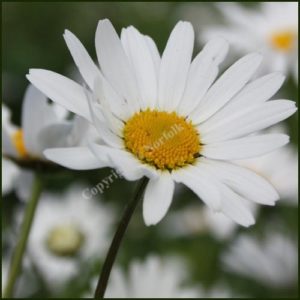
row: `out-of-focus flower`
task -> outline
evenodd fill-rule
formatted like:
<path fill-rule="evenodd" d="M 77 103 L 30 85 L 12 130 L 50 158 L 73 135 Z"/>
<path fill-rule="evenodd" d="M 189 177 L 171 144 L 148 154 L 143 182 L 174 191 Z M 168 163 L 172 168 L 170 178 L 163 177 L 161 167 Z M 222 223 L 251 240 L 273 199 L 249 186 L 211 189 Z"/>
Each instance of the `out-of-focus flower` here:
<path fill-rule="evenodd" d="M 265 61 L 263 65 L 265 68 L 261 71 L 280 71 L 293 74 L 298 81 L 298 2 L 262 2 L 260 7 L 251 9 L 242 8 L 239 4 L 231 3 L 219 3 L 218 7 L 225 18 L 229 25 L 225 25 L 217 27 L 208 27 L 201 36 L 203 40 L 207 40 L 217 36 L 222 36 L 227 40 L 241 53 L 247 53 L 250 51 L 261 51 L 265 57 Z"/>
<path fill-rule="evenodd" d="M 22 297 L 28 297 L 38 290 L 36 275 L 33 272 L 33 270 L 31 262 L 28 258 L 26 256 L 23 262 L 22 273 L 16 284 L 15 291 L 15 295 L 17 298 Z M 9 263 L 10 261 L 9 256 L 5 255 L 7 256 L 2 256 L 2 263 L 1 261 L 2 267 L 1 275 L 2 283 L 2 294 L 3 292 L 7 282 L 9 270 Z"/>
<path fill-rule="evenodd" d="M 21 129 L 11 123 L 11 113 L 7 107 L 2 104 L 2 179 L 2 193 L 5 194 L 9 192 L 14 188 L 21 199 L 27 199 L 30 192 L 33 175 L 31 171 L 19 167 L 18 162 L 28 163 L 35 162 L 45 162 L 46 160 L 42 152 L 47 148 L 55 146 L 70 146 L 79 145 L 85 142 L 87 138 L 91 138 L 90 131 L 92 130 L 90 125 L 82 118 L 77 116 L 72 120 L 67 120 L 67 111 L 56 104 L 50 104 L 47 99 L 41 92 L 30 84 L 25 94 L 22 108 Z"/>
<path fill-rule="evenodd" d="M 242 235 L 234 242 L 227 253 L 224 254 L 222 259 L 225 269 L 253 279 L 268 286 L 277 288 L 290 287 L 298 281 L 298 254 L 296 242 L 284 235 L 272 232 L 268 232 L 264 241 L 252 236 Z"/>
<path fill-rule="evenodd" d="M 298 159 L 296 151 L 291 147 L 293 146 L 288 146 L 275 151 L 269 154 L 259 157 L 256 159 L 251 159 L 238 162 L 238 163 L 247 168 L 251 169 L 261 175 L 264 175 L 267 180 L 270 181 L 279 193 L 280 197 L 283 201 L 279 202 L 285 204 L 298 205 Z"/>
<path fill-rule="evenodd" d="M 276 189 L 279 193 L 280 197 L 283 201 L 280 201 L 280 203 L 293 205 L 298 205 L 298 157 L 294 147 L 290 145 L 283 148 L 276 150 L 269 154 L 261 156 L 256 159 L 250 159 L 239 161 L 237 163 L 254 171 L 261 175 L 265 176 Z M 267 130 L 268 133 L 276 133 L 274 132 L 286 133 L 287 129 L 282 125 L 277 125 Z"/>
<path fill-rule="evenodd" d="M 50 287 L 61 288 L 71 277 L 80 274 L 80 263 L 84 262 L 86 266 L 95 259 L 99 259 L 106 250 L 109 242 L 109 231 L 113 221 L 113 214 L 111 209 L 92 198 L 87 200 L 82 194 L 85 187 L 79 184 L 70 187 L 64 194 L 43 194 L 38 207 L 29 239 L 28 246 L 28 254 L 33 257 L 36 265 Z"/>
<path fill-rule="evenodd" d="M 143 261 L 133 260 L 130 264 L 127 272 L 123 272 L 120 268 L 114 268 L 105 294 L 105 298 L 203 298 L 214 294 L 216 297 L 229 298 L 231 293 L 223 287 L 216 287 L 206 292 L 201 286 L 193 287 L 187 285 L 188 274 L 186 266 L 182 260 L 176 257 L 168 258 L 160 258 L 156 256 L 149 256 Z M 93 289 L 96 285 L 96 278 L 93 283 Z"/>
<path fill-rule="evenodd" d="M 163 231 L 168 234 L 168 236 L 174 237 L 192 235 L 207 234 L 211 234 L 215 239 L 220 240 L 224 240 L 232 237 L 238 225 L 230 219 L 221 212 L 214 212 L 206 207 L 198 207 L 191 205 L 177 212 L 172 213 L 168 219 L 164 224 Z M 243 204 L 247 206 L 255 217 L 257 210 L 257 206 L 252 202 L 244 200 Z"/>
<path fill-rule="evenodd" d="M 248 169 L 238 166 L 226 161 L 253 157 L 267 153 L 288 143 L 289 137 L 283 134 L 257 135 L 249 135 L 285 119 L 296 111 L 294 102 L 287 100 L 268 101 L 280 87 L 284 79 L 279 73 L 270 74 L 248 83 L 262 61 L 261 55 L 256 53 L 248 54 L 233 65 L 213 84 L 218 74 L 218 66 L 227 53 L 228 45 L 223 39 L 217 38 L 210 41 L 191 63 L 194 41 L 194 30 L 189 22 L 179 22 L 173 30 L 161 58 L 152 39 L 141 34 L 132 26 L 122 30 L 120 40 L 109 20 L 103 20 L 99 22 L 96 34 L 96 49 L 101 71 L 92 60 L 79 40 L 67 30 L 64 37 L 77 66 L 91 91 L 85 89 L 73 81 L 54 72 L 43 70 L 31 69 L 27 77 L 38 88 L 54 101 L 90 121 L 94 124 L 106 145 L 92 143 L 87 147 L 62 148 L 46 150 L 45 154 L 48 159 L 72 169 L 93 169 L 108 166 L 117 168 L 127 180 L 136 180 L 146 175 L 150 180 L 145 191 L 143 206 L 143 214 L 146 225 L 156 225 L 166 214 L 172 201 L 175 183 L 183 183 L 196 193 L 213 211 L 221 211 L 236 222 L 244 226 L 249 226 L 255 222 L 250 210 L 243 204 L 243 198 L 266 205 L 273 205 L 278 198 L 278 194 L 266 180 Z"/>

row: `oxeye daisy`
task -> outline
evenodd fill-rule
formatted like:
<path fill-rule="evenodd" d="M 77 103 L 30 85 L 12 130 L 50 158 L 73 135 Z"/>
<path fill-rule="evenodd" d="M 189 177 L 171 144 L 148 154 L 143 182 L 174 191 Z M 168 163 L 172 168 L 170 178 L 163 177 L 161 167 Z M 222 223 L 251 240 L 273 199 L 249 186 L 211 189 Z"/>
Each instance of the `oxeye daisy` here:
<path fill-rule="evenodd" d="M 243 198 L 266 205 L 273 205 L 278 198 L 277 192 L 264 178 L 245 168 L 240 167 L 228 161 L 252 157 L 264 154 L 288 143 L 289 137 L 284 134 L 255 134 L 261 130 L 285 119 L 296 111 L 294 102 L 284 99 L 268 101 L 282 85 L 284 78 L 280 73 L 272 73 L 249 82 L 262 61 L 262 56 L 257 53 L 252 53 L 242 58 L 229 68 L 217 79 L 219 64 L 223 61 L 228 49 L 226 41 L 221 38 L 212 39 L 193 60 L 194 32 L 190 23 L 180 21 L 172 31 L 162 56 L 151 38 L 142 34 L 132 26 L 122 30 L 120 39 L 109 20 L 101 20 L 96 31 L 96 50 L 100 68 L 94 63 L 81 43 L 72 33 L 66 30 L 64 37 L 73 58 L 87 85 L 87 88 L 61 75 L 47 70 L 31 69 L 27 77 L 33 84 L 54 101 L 91 122 L 99 133 L 105 144 L 90 143 L 88 147 L 61 148 L 46 150 L 45 157 L 71 169 L 92 169 L 109 166 L 116 168 L 129 180 L 136 180 L 145 176 L 150 179 L 145 190 L 143 205 L 143 214 L 146 225 L 157 224 L 166 214 L 172 201 L 175 183 L 183 183 L 194 192 L 214 211 L 220 211 L 241 225 L 248 226 L 255 222 L 251 213 L 243 203 Z"/>
<path fill-rule="evenodd" d="M 30 85 L 27 89 L 23 100 L 21 116 L 21 126 L 19 127 L 11 123 L 11 112 L 7 106 L 2 104 L 2 193 L 7 194 L 14 188 L 21 200 L 27 200 L 30 194 L 30 190 L 33 179 L 32 170 L 41 167 L 53 168 L 53 163 L 47 160 L 43 153 L 44 150 L 51 147 L 80 145 L 85 143 L 87 137 L 92 138 L 93 134 L 88 122 L 82 118 L 77 116 L 72 120 L 67 119 L 68 112 L 62 107 L 56 104 L 49 103 L 47 98 L 38 90 L 34 86 Z"/>
<path fill-rule="evenodd" d="M 193 286 L 186 284 L 188 277 L 188 269 L 186 263 L 178 257 L 168 257 L 170 258 L 159 257 L 155 255 L 148 255 L 144 261 L 134 260 L 129 264 L 128 270 L 124 271 L 119 267 L 112 272 L 112 277 L 104 298 L 228 298 L 232 296 L 232 292 L 220 284 L 214 286 L 209 290 L 205 290 L 201 285 Z"/>
<path fill-rule="evenodd" d="M 94 199 L 87 199 L 82 195 L 82 191 L 87 187 L 77 182 L 76 184 L 69 187 L 63 194 L 49 193 L 43 193 L 41 197 L 32 228 L 28 243 L 28 256 L 34 258 L 35 264 L 46 283 L 49 287 L 53 288 L 53 292 L 57 292 L 69 280 L 80 272 L 80 265 L 83 263 L 87 265 L 102 257 L 108 245 L 110 228 L 114 219 L 114 215 L 111 208 L 102 204 Z"/>
<path fill-rule="evenodd" d="M 265 54 L 264 71 L 281 71 L 285 73 L 291 73 L 298 81 L 298 2 L 262 2 L 258 8 L 243 8 L 241 5 L 233 3 L 219 3 L 218 8 L 225 18 L 227 25 L 219 26 L 213 26 L 205 30 L 201 37 L 205 40 L 220 35 L 227 39 L 239 53 L 247 53 L 250 51 L 258 50 Z"/>
<path fill-rule="evenodd" d="M 264 239 L 250 235 L 240 235 L 233 243 L 230 248 L 222 257 L 223 268 L 228 271 L 253 279 L 267 287 L 271 287 L 279 289 L 290 288 L 297 284 L 298 280 L 298 249 L 296 241 L 292 238 L 283 233 L 280 233 L 268 230 Z"/>

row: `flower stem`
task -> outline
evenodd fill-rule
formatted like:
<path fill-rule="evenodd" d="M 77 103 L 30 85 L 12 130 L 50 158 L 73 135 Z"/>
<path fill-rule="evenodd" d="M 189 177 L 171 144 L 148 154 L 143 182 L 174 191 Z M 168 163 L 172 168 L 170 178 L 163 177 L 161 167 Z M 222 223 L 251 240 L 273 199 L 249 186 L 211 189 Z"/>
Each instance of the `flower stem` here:
<path fill-rule="evenodd" d="M 134 198 L 131 202 L 129 202 L 124 212 L 113 239 L 109 249 L 104 263 L 102 269 L 97 285 L 94 297 L 94 299 L 100 299 L 104 298 L 104 296 L 112 267 L 116 258 L 120 245 L 129 223 L 135 209 L 139 201 L 142 197 L 146 186 L 148 182 L 148 178 L 143 178 L 141 181 Z"/>
<path fill-rule="evenodd" d="M 21 272 L 22 266 L 22 262 L 26 247 L 31 227 L 40 195 L 42 191 L 42 182 L 40 174 L 36 173 L 34 181 L 32 187 L 31 197 L 27 205 L 22 225 L 21 226 L 21 230 L 17 244 L 13 254 L 11 262 L 10 267 L 7 284 L 4 293 L 4 298 L 13 298 L 14 289 L 17 279 Z"/>

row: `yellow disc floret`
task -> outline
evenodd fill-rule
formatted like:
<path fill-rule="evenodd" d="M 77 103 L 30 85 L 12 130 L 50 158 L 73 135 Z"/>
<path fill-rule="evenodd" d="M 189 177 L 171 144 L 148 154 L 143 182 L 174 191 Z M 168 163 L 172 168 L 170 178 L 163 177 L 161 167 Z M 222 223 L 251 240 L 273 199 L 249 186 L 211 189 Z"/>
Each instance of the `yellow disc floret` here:
<path fill-rule="evenodd" d="M 271 35 L 271 43 L 273 47 L 274 48 L 282 52 L 287 52 L 291 51 L 294 47 L 296 40 L 296 33 L 292 30 L 287 30 L 283 31 L 280 31 L 276 32 Z"/>
<path fill-rule="evenodd" d="M 199 136 L 195 128 L 192 123 L 179 116 L 174 112 L 170 113 L 150 109 L 134 114 L 126 123 L 124 127 L 124 140 L 126 148 L 141 160 L 154 166 L 159 169 L 174 169 L 194 162 L 195 158 L 199 156 L 200 146 Z"/>
<path fill-rule="evenodd" d="M 83 243 L 84 239 L 83 235 L 75 226 L 71 225 L 62 225 L 53 228 L 49 233 L 46 242 L 49 250 L 56 255 L 61 256 L 72 256 L 76 254 L 80 249 Z"/>
<path fill-rule="evenodd" d="M 28 153 L 26 149 L 23 136 L 23 132 L 22 129 L 17 129 L 12 136 L 12 141 L 20 157 L 24 158 L 28 156 Z"/>

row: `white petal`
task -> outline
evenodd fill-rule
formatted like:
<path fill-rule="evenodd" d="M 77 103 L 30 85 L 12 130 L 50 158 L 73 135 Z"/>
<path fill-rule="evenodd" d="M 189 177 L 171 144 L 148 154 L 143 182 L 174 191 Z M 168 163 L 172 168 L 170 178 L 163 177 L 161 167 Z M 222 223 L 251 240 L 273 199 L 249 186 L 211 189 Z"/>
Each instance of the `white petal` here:
<path fill-rule="evenodd" d="M 122 120 L 127 120 L 130 116 L 131 115 L 130 108 L 124 99 L 118 94 L 115 91 L 110 85 L 106 79 L 101 75 L 95 79 L 94 86 L 94 93 L 99 103 L 103 105 L 105 104 L 114 115 L 118 118 Z"/>
<path fill-rule="evenodd" d="M 70 134 L 72 130 L 72 126 L 71 122 L 62 122 L 53 124 L 50 125 L 45 127 L 39 131 L 37 138 L 41 149 L 45 150 L 45 149 L 49 148 L 68 147 L 67 139 Z"/>
<path fill-rule="evenodd" d="M 259 78 L 247 84 L 232 100 L 219 111 L 200 126 L 205 129 L 210 127 L 217 122 L 227 117 L 228 114 L 232 114 L 232 112 L 243 110 L 245 107 L 267 101 L 277 92 L 283 83 L 285 78 L 281 73 L 275 72 Z"/>
<path fill-rule="evenodd" d="M 96 77 L 99 76 L 100 71 L 89 55 L 85 48 L 80 41 L 74 34 L 67 30 L 65 30 L 64 37 L 66 43 L 73 58 L 75 63 L 79 70 L 83 78 L 91 89 L 93 89 L 94 82 Z"/>
<path fill-rule="evenodd" d="M 8 159 L 6 159 L 2 157 L 2 195 L 10 192 L 14 186 L 16 182 L 16 179 L 20 172 L 19 168 L 12 162 Z"/>
<path fill-rule="evenodd" d="M 23 130 L 25 147 L 30 154 L 34 155 L 41 156 L 44 149 L 40 143 L 38 137 L 41 130 L 48 125 L 57 121 L 57 117 L 51 106 L 48 102 L 47 97 L 32 85 L 29 85 L 26 91 L 23 102 L 22 109 L 22 128 Z"/>
<path fill-rule="evenodd" d="M 89 146 L 91 150 L 97 157 L 102 158 L 109 159 L 111 168 L 112 166 L 119 170 L 122 175 L 128 180 L 137 180 L 145 176 L 152 178 L 157 177 L 157 173 L 154 168 L 151 168 L 137 159 L 130 153 L 124 150 L 116 149 L 110 147 L 99 145 L 92 142 Z"/>
<path fill-rule="evenodd" d="M 148 36 L 144 36 L 146 42 L 148 46 L 151 53 L 152 58 L 155 68 L 157 77 L 158 79 L 160 66 L 161 60 L 161 58 L 159 52 L 155 43 L 152 38 Z"/>
<path fill-rule="evenodd" d="M 218 66 L 222 61 L 225 57 L 228 50 L 228 43 L 223 39 L 219 38 L 215 38 L 206 44 L 202 51 L 198 54 L 191 64 L 188 76 L 186 87 L 184 93 L 177 110 L 181 115 L 187 115 L 191 113 L 200 102 L 203 97 L 215 79 L 218 73 Z"/>
<path fill-rule="evenodd" d="M 85 170 L 96 169 L 104 167 L 109 166 L 109 164 L 104 156 L 101 160 L 97 157 L 86 147 L 70 147 L 68 148 L 58 148 L 48 149 L 43 152 L 46 158 L 58 164 L 70 169 L 79 170 Z"/>
<path fill-rule="evenodd" d="M 281 147 L 289 142 L 289 136 L 282 134 L 267 134 L 263 135 L 250 136 L 242 138 L 210 144 L 204 146 L 200 153 L 204 156 L 215 159 L 228 160 L 232 160 L 243 159 L 257 156 L 265 154 L 274 150 Z"/>
<path fill-rule="evenodd" d="M 107 124 L 106 120 L 103 121 L 102 118 L 103 110 L 102 110 L 89 98 L 88 97 L 89 101 L 90 111 L 92 118 L 93 123 L 95 127 L 101 138 L 102 139 L 109 145 L 114 148 L 124 148 L 124 144 L 120 137 L 112 130 L 111 131 L 112 124 Z"/>
<path fill-rule="evenodd" d="M 134 71 L 138 86 L 141 98 L 141 105 L 142 109 L 151 108 L 153 109 L 155 106 L 157 98 L 157 83 L 158 81 L 154 61 L 153 61 L 151 52 L 145 39 L 143 35 L 138 32 L 134 27 L 130 26 L 129 28 L 123 29 L 121 35 L 121 39 L 123 46 L 131 64 Z"/>
<path fill-rule="evenodd" d="M 22 169 L 15 183 L 15 191 L 19 199 L 26 202 L 27 201 L 29 200 L 31 195 L 33 182 L 34 182 L 34 176 L 35 174 L 30 170 L 28 170 Z"/>
<path fill-rule="evenodd" d="M 105 77 L 117 92 L 126 99 L 133 111 L 139 111 L 139 98 L 136 81 L 134 74 L 123 48 L 120 40 L 115 30 L 109 20 L 106 19 L 99 21 L 96 33 L 96 49 L 97 55 L 101 69 Z"/>
<path fill-rule="evenodd" d="M 81 116 L 89 120 L 91 119 L 90 116 L 87 99 L 86 98 L 87 91 L 77 83 L 61 75 L 54 72 L 40 69 L 31 69 L 28 75 L 26 76 L 28 80 L 40 90 L 48 97 L 55 102 L 61 105 L 72 112 Z"/>
<path fill-rule="evenodd" d="M 160 177 L 156 179 L 151 179 L 146 187 L 143 204 L 143 215 L 145 223 L 147 226 L 151 225 L 155 225 L 162 220 L 162 219 L 166 214 L 169 208 L 172 201 L 174 190 L 174 186 L 175 186 L 174 182 L 169 173 L 167 174 L 162 173 Z"/>
<path fill-rule="evenodd" d="M 200 123 L 198 127 L 202 139 L 201 141 L 205 144 L 223 141 L 236 138 L 264 129 L 285 119 L 292 115 L 297 109 L 294 102 L 287 100 L 275 100 L 251 106 L 237 112 L 233 112 L 225 118 L 214 124 L 208 128 L 202 127 Z"/>
<path fill-rule="evenodd" d="M 12 137 L 8 132 L 6 129 L 7 128 L 2 127 L 2 155 L 6 155 L 14 157 L 17 157 L 18 155 L 16 148 L 13 143 L 12 138 Z"/>
<path fill-rule="evenodd" d="M 277 192 L 271 184 L 265 179 L 254 172 L 246 168 L 242 167 L 226 162 L 217 161 L 213 160 L 203 159 L 201 161 L 203 168 L 207 167 L 215 176 L 245 198 L 258 203 L 268 205 L 274 205 L 279 198 L 279 196 Z"/>
<path fill-rule="evenodd" d="M 159 81 L 158 103 L 161 109 L 172 110 L 177 106 L 181 99 L 185 88 L 188 72 L 190 65 L 193 50 L 194 38 L 194 32 L 190 23 L 181 21 L 177 23 L 170 36 L 166 47 L 162 56 L 160 68 Z"/>
<path fill-rule="evenodd" d="M 248 227 L 253 224 L 256 222 L 255 221 L 252 214 L 250 210 L 244 203 L 245 199 L 244 199 L 234 192 L 229 188 L 224 185 L 223 184 L 222 193 L 222 211 L 223 213 L 234 221 L 243 226 Z"/>
<path fill-rule="evenodd" d="M 191 114 L 191 118 L 194 123 L 200 123 L 206 120 L 224 106 L 237 92 L 243 88 L 243 87 L 249 80 L 257 69 L 260 64 L 262 60 L 262 56 L 256 53 L 252 53 L 243 57 L 234 64 L 227 70 L 223 74 L 216 82 L 208 91 L 204 98 L 201 102 L 198 108 Z"/>
<path fill-rule="evenodd" d="M 221 204 L 221 200 L 219 192 L 217 188 L 218 184 L 212 177 L 201 169 L 193 166 L 189 166 L 172 172 L 172 176 L 175 181 L 179 183 L 182 183 L 191 189 L 195 193 L 196 193 L 201 200 L 212 209 L 216 211 L 220 210 Z"/>

